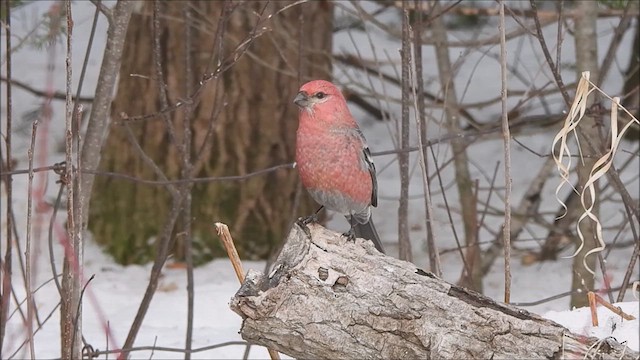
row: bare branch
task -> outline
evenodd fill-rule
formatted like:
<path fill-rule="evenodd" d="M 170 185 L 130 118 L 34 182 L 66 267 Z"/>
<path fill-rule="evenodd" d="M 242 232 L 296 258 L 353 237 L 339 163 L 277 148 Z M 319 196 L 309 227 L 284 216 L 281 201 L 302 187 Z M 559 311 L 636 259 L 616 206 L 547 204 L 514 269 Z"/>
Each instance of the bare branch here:
<path fill-rule="evenodd" d="M 119 0 L 112 11 L 112 19 L 109 23 L 108 36 L 95 95 L 94 105 L 92 106 L 81 154 L 81 162 L 88 166 L 87 170 L 96 171 L 100 163 L 102 147 L 105 140 L 109 124 L 110 111 L 112 95 L 114 91 L 119 70 L 126 32 L 130 17 L 135 3 L 130 0 Z M 81 177 L 82 198 L 83 198 L 81 212 L 84 218 L 80 219 L 83 229 L 86 229 L 89 210 L 89 202 L 95 176 L 91 175 Z"/>
<path fill-rule="evenodd" d="M 0 262 L 0 272 L 1 276 L 0 291 L 0 350 L 3 349 L 10 302 L 10 296 L 12 285 L 12 263 L 14 219 L 13 206 L 13 180 L 11 173 L 13 167 L 12 148 L 13 117 L 12 86 L 8 84 L 5 96 L 6 104 L 5 140 L 6 150 L 6 159 L 2 159 L 2 148 L 0 148 L 0 172 L 7 172 L 7 175 L 0 177 L 0 181 L 5 186 L 6 194 L 6 246 L 4 260 Z M 6 72 L 8 79 L 12 80 L 12 63 L 11 40 L 12 36 L 11 31 L 11 4 L 9 0 L 4 1 L 0 1 L 0 7 L 6 15 L 5 20 L 5 28 Z M 0 242 L 0 259 L 2 254 Z"/>
<path fill-rule="evenodd" d="M 46 98 L 50 97 L 56 100 L 62 100 L 66 101 L 66 93 L 64 92 L 56 91 L 52 94 L 48 91 L 39 90 L 21 81 L 11 78 L 5 77 L 0 75 L 0 81 L 7 83 L 22 89 L 36 96 Z M 72 99 L 75 101 L 89 103 L 95 100 L 91 97 L 73 97 Z"/>
<path fill-rule="evenodd" d="M 404 148 L 409 145 L 409 107 L 411 94 L 410 90 L 413 86 L 410 81 L 410 70 L 411 56 L 409 14 L 407 9 L 403 6 L 402 21 L 402 48 L 401 52 L 402 64 L 402 109 L 400 146 Z M 400 176 L 400 198 L 398 210 L 398 234 L 399 258 L 408 261 L 412 261 L 412 256 L 409 227 L 408 222 L 408 195 L 410 178 L 409 175 L 409 158 L 408 153 L 402 153 L 398 155 L 398 161 Z"/>
<path fill-rule="evenodd" d="M 95 5 L 97 10 L 105 16 L 110 23 L 113 21 L 113 10 L 105 6 L 102 2 L 102 0 L 90 0 L 92 4 L 94 4 Z"/>
<path fill-rule="evenodd" d="M 537 14 L 537 9 L 536 0 L 530 0 L 531 6 L 533 13 L 533 17 L 536 25 L 537 37 L 543 51 L 546 60 L 563 97 L 566 106 L 568 109 L 571 105 L 571 99 L 569 96 L 559 71 L 559 64 L 555 64 L 552 58 L 546 43 L 544 36 L 542 32 L 542 26 L 540 22 L 539 16 Z"/>
<path fill-rule="evenodd" d="M 89 354 L 89 358 L 96 358 L 101 355 L 118 354 L 122 351 L 126 351 L 129 353 L 140 351 L 153 351 L 177 353 L 192 354 L 206 351 L 229 346 L 245 346 L 249 344 L 244 341 L 230 341 L 217 344 L 205 346 L 188 350 L 187 349 L 167 347 L 157 346 L 144 346 L 132 347 L 127 349 L 107 350 L 99 351 L 101 350 L 94 350 L 92 346 L 89 350 L 93 350 Z"/>
<path fill-rule="evenodd" d="M 504 268 L 505 280 L 504 303 L 510 303 L 511 289 L 511 197 L 512 182 L 511 173 L 511 159 L 510 140 L 511 138 L 509 126 L 507 98 L 507 70 L 506 66 L 507 60 L 507 56 L 505 34 L 505 28 L 504 1 L 499 1 L 500 11 L 500 16 L 499 29 L 501 37 L 500 52 L 502 99 L 502 130 L 504 154 L 505 199 L 505 212 L 503 228 L 504 254 L 504 260 L 505 264 Z"/>
<path fill-rule="evenodd" d="M 500 8 L 478 7 L 456 6 L 449 9 L 445 12 L 447 13 L 466 16 L 500 16 Z M 597 17 L 622 17 L 627 15 L 636 16 L 640 14 L 637 10 L 627 12 L 626 9 L 601 8 L 598 11 Z M 505 6 L 505 9 L 511 13 L 523 17 L 535 17 L 536 13 L 534 10 L 520 9 L 512 8 Z M 412 3 L 407 7 L 413 10 L 429 11 L 428 3 L 423 2 L 419 2 L 417 3 Z M 558 16 L 558 13 L 554 11 L 538 11 L 537 13 L 539 17 L 544 18 L 554 18 Z M 570 11 L 565 14 L 566 17 L 573 18 L 580 16 L 580 12 L 576 11 Z M 398 8 L 402 7 L 402 1 L 395 1 L 394 6 Z"/>

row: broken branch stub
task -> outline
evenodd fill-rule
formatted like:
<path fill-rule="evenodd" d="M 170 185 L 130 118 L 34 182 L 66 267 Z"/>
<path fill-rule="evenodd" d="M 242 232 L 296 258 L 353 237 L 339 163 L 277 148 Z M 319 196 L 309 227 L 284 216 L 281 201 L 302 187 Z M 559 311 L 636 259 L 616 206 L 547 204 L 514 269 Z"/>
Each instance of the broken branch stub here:
<path fill-rule="evenodd" d="M 241 333 L 243 339 L 298 358 L 352 358 L 375 359 L 422 358 L 581 358 L 589 353 L 600 358 L 635 359 L 638 354 L 612 340 L 601 341 L 572 334 L 564 327 L 523 310 L 496 302 L 480 294 L 448 283 L 407 263 L 379 253 L 369 241 L 361 239 L 351 242 L 319 225 L 310 225 L 308 233 L 295 224 L 270 274 L 251 271 L 231 302 L 231 308 L 243 318 Z"/>

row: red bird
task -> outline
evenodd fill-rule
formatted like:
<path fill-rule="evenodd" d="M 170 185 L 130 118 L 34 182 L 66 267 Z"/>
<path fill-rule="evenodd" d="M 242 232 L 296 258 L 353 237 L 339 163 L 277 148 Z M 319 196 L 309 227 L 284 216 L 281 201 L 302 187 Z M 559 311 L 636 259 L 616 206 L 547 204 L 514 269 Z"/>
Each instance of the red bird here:
<path fill-rule="evenodd" d="M 315 201 L 324 207 L 345 215 L 351 224 L 348 236 L 352 239 L 356 236 L 371 240 L 379 251 L 384 252 L 379 237 L 371 220 L 371 206 L 377 206 L 377 187 L 376 172 L 366 140 L 349 110 L 344 96 L 334 84 L 323 80 L 314 80 L 303 85 L 293 101 L 299 108 L 299 126 L 297 131 L 296 162 L 302 183 Z M 303 221 L 307 223 L 313 220 L 314 215 Z"/>

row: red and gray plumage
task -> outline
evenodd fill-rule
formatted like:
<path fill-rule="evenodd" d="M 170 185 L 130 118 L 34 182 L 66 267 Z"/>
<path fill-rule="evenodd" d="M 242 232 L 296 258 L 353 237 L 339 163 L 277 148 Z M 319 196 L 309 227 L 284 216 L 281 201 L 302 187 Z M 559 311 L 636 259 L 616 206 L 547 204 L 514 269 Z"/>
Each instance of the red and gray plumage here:
<path fill-rule="evenodd" d="M 302 85 L 294 101 L 299 108 L 299 126 L 297 132 L 296 155 L 296 163 L 302 183 L 315 201 L 329 209 L 345 215 L 351 224 L 351 234 L 373 241 L 379 251 L 383 251 L 379 237 L 371 219 L 371 207 L 377 206 L 377 188 L 376 171 L 365 139 L 355 120 L 349 110 L 345 99 L 340 90 L 330 82 L 322 80 L 315 80 Z"/>

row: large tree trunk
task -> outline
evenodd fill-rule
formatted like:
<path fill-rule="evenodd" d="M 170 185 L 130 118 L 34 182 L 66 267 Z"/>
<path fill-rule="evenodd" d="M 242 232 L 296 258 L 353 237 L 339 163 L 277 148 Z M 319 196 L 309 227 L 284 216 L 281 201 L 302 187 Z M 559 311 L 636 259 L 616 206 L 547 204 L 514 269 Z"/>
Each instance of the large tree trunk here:
<path fill-rule="evenodd" d="M 372 244 L 360 238 L 353 242 L 318 225 L 303 229 L 295 225 L 269 276 L 250 271 L 243 285 L 232 300 L 231 308 L 243 317 L 241 335 L 247 341 L 268 347 L 296 358 L 335 359 L 426 359 L 430 358 L 453 359 L 489 358 L 532 359 L 582 358 L 587 355 L 607 359 L 634 359 L 638 354 L 611 340 L 604 341 L 606 345 L 590 347 L 598 340 L 573 334 L 558 324 L 509 305 L 498 303 L 476 292 L 447 283 L 431 274 L 418 269 L 412 264 L 389 257 L 376 251 Z"/>
<path fill-rule="evenodd" d="M 185 121 L 190 122 L 191 176 L 198 177 L 241 175 L 293 160 L 297 112 L 292 102 L 301 81 L 313 78 L 328 78 L 331 73 L 330 59 L 332 28 L 332 4 L 324 1 L 310 2 L 291 7 L 270 18 L 266 18 L 294 2 L 254 2 L 193 1 L 192 8 L 190 63 L 185 63 L 185 25 L 182 2 L 160 2 L 159 60 L 154 54 L 153 11 L 155 2 L 141 2 L 129 25 L 117 95 L 112 106 L 114 121 L 101 164 L 101 170 L 123 173 L 146 179 L 162 180 L 149 164 L 151 159 L 169 179 L 179 179 L 183 174 L 182 149 Z M 209 256 L 219 250 L 211 247 L 212 221 L 227 221 L 237 234 L 239 252 L 246 258 L 265 258 L 283 237 L 293 215 L 307 214 L 311 211 L 310 202 L 304 196 L 300 207 L 294 209 L 298 180 L 295 171 L 283 169 L 240 182 L 216 182 L 194 185 L 192 192 L 192 235 L 196 247 L 195 255 Z M 166 187 L 148 185 L 107 177 L 99 177 L 92 201 L 90 226 L 97 240 L 105 245 L 119 262 L 126 263 L 147 261 L 153 257 L 150 238 L 157 236 L 170 211 L 172 197 Z M 159 112 L 187 99 L 200 88 L 200 79 L 231 63 L 231 67 L 204 83 L 189 114 L 181 109 Z M 145 120 L 132 121 L 122 114 L 130 116 L 157 114 Z M 236 51 L 245 41 L 249 41 L 248 52 Z M 136 147 L 136 142 L 149 158 L 144 161 Z M 223 46 L 219 47 L 218 34 L 223 38 Z"/>

